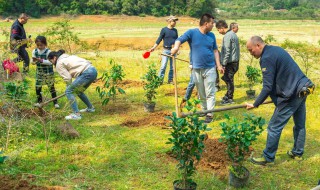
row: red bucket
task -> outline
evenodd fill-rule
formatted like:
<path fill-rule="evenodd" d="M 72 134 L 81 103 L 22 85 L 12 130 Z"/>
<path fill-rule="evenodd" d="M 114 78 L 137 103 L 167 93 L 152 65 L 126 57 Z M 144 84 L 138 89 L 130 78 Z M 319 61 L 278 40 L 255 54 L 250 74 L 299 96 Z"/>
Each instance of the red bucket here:
<path fill-rule="evenodd" d="M 148 51 L 142 54 L 142 55 L 144 59 L 147 59 L 150 55 L 150 51 Z"/>

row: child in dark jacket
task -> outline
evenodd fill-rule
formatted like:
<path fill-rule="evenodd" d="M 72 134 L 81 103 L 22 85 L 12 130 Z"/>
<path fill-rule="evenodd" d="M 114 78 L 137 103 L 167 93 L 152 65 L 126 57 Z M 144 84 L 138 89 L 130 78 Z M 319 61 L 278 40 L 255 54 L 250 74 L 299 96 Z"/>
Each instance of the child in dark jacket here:
<path fill-rule="evenodd" d="M 45 37 L 43 36 L 39 36 L 35 39 L 35 43 L 37 47 L 37 48 L 33 50 L 32 55 L 32 59 L 33 63 L 37 65 L 36 72 L 36 88 L 37 102 L 35 106 L 39 106 L 39 104 L 43 101 L 42 98 L 42 87 L 43 85 L 47 85 L 50 90 L 52 98 L 53 98 L 57 97 L 56 92 L 54 85 L 55 80 L 54 79 L 54 75 L 53 66 L 52 64 L 47 58 L 50 52 L 50 51 L 47 47 L 47 41 Z M 57 101 L 57 100 L 53 101 L 55 109 L 59 109 L 60 107 Z"/>

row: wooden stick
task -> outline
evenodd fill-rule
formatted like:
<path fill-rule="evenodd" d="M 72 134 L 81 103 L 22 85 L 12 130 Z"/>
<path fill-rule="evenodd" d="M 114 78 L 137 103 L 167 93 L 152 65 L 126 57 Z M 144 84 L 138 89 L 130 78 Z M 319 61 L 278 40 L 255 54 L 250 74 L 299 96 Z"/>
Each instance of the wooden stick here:
<path fill-rule="evenodd" d="M 166 54 L 161 53 L 160 55 L 166 56 L 172 58 L 176 58 L 174 59 L 179 60 L 184 62 L 191 63 L 188 61 L 183 59 L 177 58 L 174 57 L 174 56 Z"/>
<path fill-rule="evenodd" d="M 176 58 L 174 57 L 172 57 L 173 64 L 174 76 L 173 80 L 174 80 L 175 97 L 175 106 L 177 115 L 180 116 L 180 111 L 178 103 L 178 95 L 177 80 L 177 75 L 176 62 Z"/>
<path fill-rule="evenodd" d="M 190 115 L 199 114 L 205 114 L 214 112 L 218 112 L 230 110 L 242 108 L 246 108 L 246 105 L 235 105 L 237 106 L 232 106 L 219 108 L 215 109 L 202 111 L 198 111 L 194 113 L 193 112 L 183 113 L 183 111 L 180 115 L 180 117 L 185 117 Z M 265 101 L 265 102 L 261 104 L 268 104 L 273 102 L 271 101 Z"/>
<path fill-rule="evenodd" d="M 45 102 L 42 103 L 37 107 L 41 108 L 47 104 L 62 97 L 66 95 L 65 93 L 64 93 L 60 95 Z"/>

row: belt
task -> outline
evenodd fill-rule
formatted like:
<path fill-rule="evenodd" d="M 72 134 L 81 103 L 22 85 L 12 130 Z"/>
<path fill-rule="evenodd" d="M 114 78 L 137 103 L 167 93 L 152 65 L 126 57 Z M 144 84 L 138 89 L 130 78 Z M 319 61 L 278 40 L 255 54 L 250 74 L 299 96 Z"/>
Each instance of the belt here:
<path fill-rule="evenodd" d="M 165 47 L 165 46 L 162 48 L 169 50 L 173 49 L 170 47 Z"/>

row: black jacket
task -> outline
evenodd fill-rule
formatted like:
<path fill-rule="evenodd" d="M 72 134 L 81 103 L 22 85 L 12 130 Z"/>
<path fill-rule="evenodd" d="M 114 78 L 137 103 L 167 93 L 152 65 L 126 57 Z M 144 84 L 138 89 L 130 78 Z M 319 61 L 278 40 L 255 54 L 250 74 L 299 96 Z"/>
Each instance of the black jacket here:
<path fill-rule="evenodd" d="M 302 88 L 309 80 L 301 70 L 297 64 L 287 52 L 281 47 L 273 46 L 266 45 L 263 50 L 260 60 L 260 66 L 262 71 L 263 77 L 263 88 L 259 95 L 255 101 L 253 106 L 257 107 L 264 102 L 267 97 L 270 96 L 275 104 L 278 105 L 282 102 L 286 101 L 297 96 L 298 93 Z"/>
<path fill-rule="evenodd" d="M 13 39 L 18 40 L 26 39 L 26 33 L 24 29 L 23 24 L 22 24 L 17 20 L 12 24 L 11 31 L 10 39 L 13 40 Z"/>

